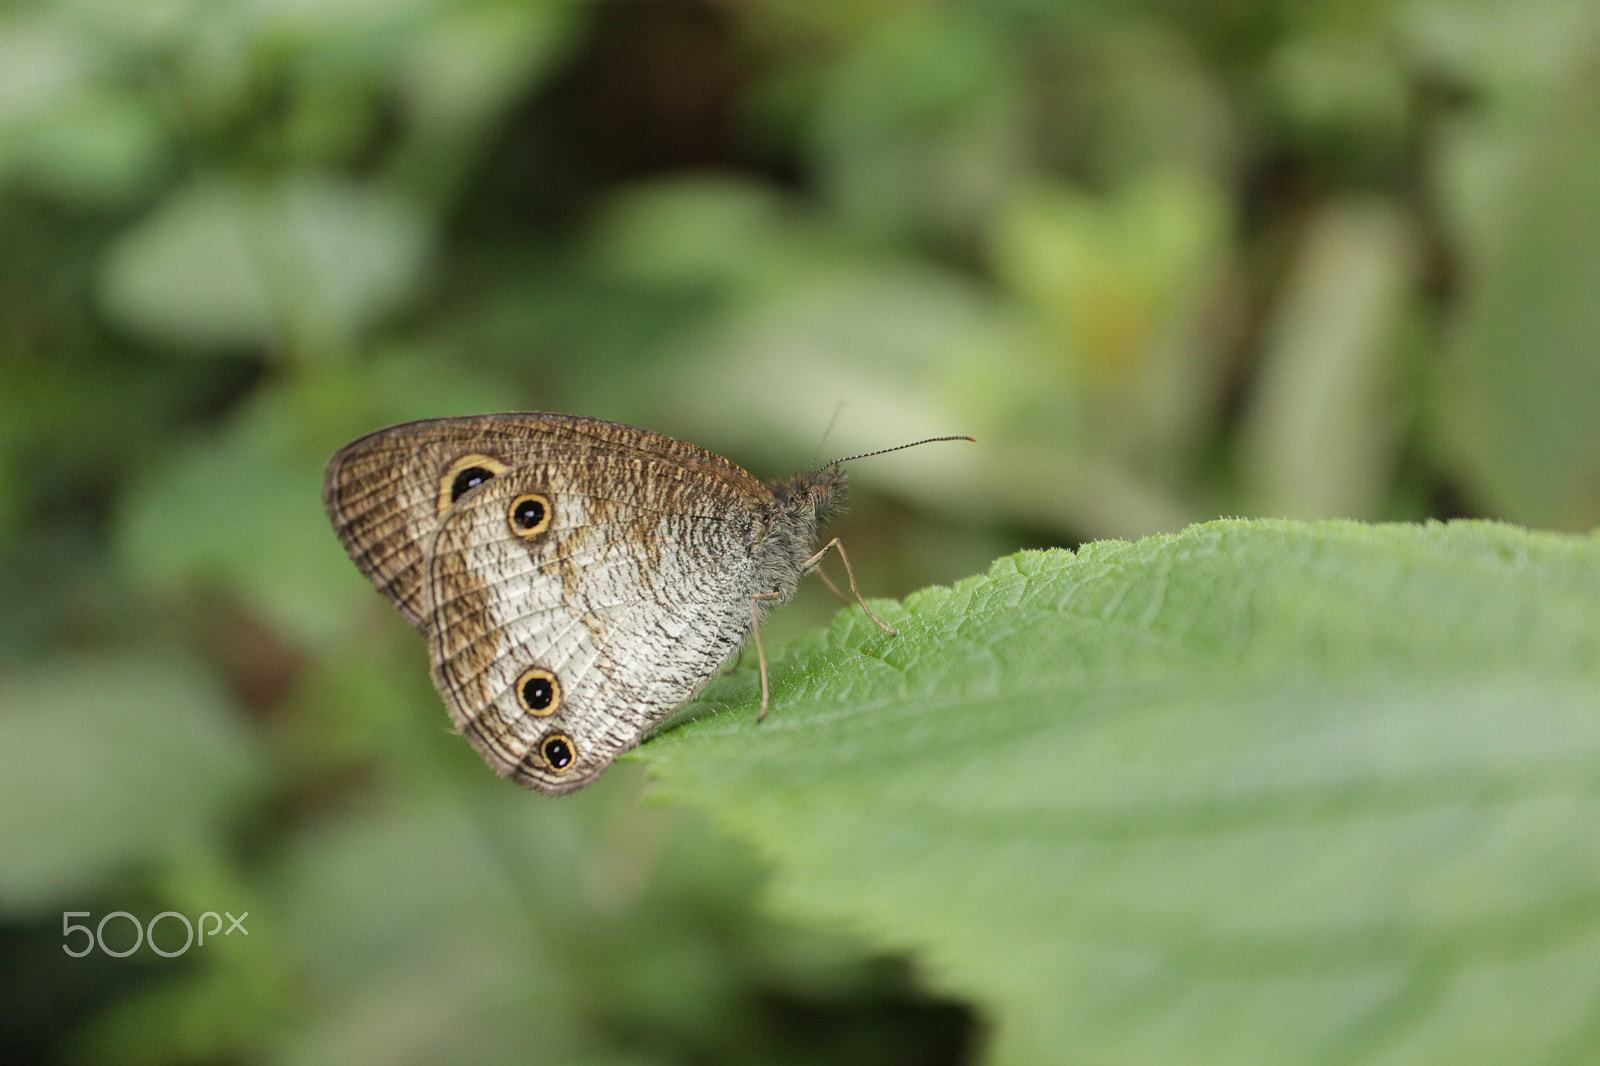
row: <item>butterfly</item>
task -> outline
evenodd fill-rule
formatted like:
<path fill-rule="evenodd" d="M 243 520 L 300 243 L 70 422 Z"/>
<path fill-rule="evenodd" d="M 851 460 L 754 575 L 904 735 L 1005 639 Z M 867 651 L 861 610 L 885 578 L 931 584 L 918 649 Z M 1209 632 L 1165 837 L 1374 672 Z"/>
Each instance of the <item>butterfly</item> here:
<path fill-rule="evenodd" d="M 837 538 L 817 550 L 818 526 L 844 499 L 848 482 L 840 460 L 783 481 L 763 483 L 732 462 L 694 445 L 620 423 L 566 414 L 525 412 L 438 419 L 401 424 L 361 437 L 338 451 L 327 465 L 322 497 L 334 529 L 355 564 L 428 643 L 431 675 L 455 725 L 496 772 L 528 788 L 555 795 L 579 789 L 691 698 L 755 633 L 761 669 L 761 717 L 769 705 L 769 688 L 758 626 L 769 610 L 786 601 L 829 549 L 838 549 L 858 602 L 853 574 Z"/>

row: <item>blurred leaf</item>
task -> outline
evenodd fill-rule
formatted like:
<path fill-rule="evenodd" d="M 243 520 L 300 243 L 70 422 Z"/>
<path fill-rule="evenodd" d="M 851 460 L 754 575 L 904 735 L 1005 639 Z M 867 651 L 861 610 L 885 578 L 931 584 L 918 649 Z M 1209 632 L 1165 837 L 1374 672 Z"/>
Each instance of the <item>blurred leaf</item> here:
<path fill-rule="evenodd" d="M 142 193 L 154 175 L 164 149 L 162 134 L 153 116 L 133 98 L 108 92 L 84 93 L 28 123 L 19 123 L 8 131 L 0 126 L 0 173 L 11 171 L 58 195 L 90 206 L 119 205 Z"/>
<path fill-rule="evenodd" d="M 1061 182 L 1040 180 L 1016 189 L 992 229 L 990 254 L 996 271 L 1031 331 L 1033 357 L 1055 385 L 1032 399 L 1036 422 L 1051 429 L 1031 444 L 1070 448 L 1078 464 L 1093 463 L 1105 471 L 1095 479 L 1126 484 L 1115 495 L 1155 498 L 1155 505 L 1116 505 L 1112 493 L 1075 488 L 1053 496 L 1077 495 L 1088 505 L 1070 505 L 1066 528 L 1113 534 L 1178 528 L 1181 523 L 1147 524 L 1159 515 L 1185 512 L 1181 499 L 1193 492 L 1198 443 L 1211 428 L 1225 384 L 1225 362 L 1213 324 L 1226 264 L 1227 207 L 1215 182 L 1200 172 L 1168 170 L 1143 173 L 1101 196 Z M 1050 479 L 1082 485 L 1088 478 L 1079 474 Z"/>
<path fill-rule="evenodd" d="M 1305 32 L 1292 36 L 1267 60 L 1262 104 L 1278 115 L 1290 142 L 1303 151 L 1319 157 L 1329 173 L 1350 179 L 1390 176 L 1403 164 L 1406 134 L 1412 100 L 1407 82 L 1408 73 L 1386 32 L 1367 23 L 1356 34 L 1348 24 L 1333 32 Z M 1387 13 L 1381 5 L 1367 8 L 1380 18 Z"/>
<path fill-rule="evenodd" d="M 790 277 L 826 252 L 824 243 L 799 211 L 786 208 L 786 202 L 775 190 L 756 182 L 725 177 L 694 177 L 659 180 L 630 188 L 614 196 L 592 235 L 594 258 L 607 275 L 631 282 L 671 288 L 694 287 L 762 291 Z"/>
<path fill-rule="evenodd" d="M 1529 524 L 1580 531 L 1600 523 L 1600 347 L 1600 187 L 1600 128 L 1593 119 L 1600 107 L 1600 48 L 1595 48 L 1587 65 L 1550 97 L 1550 112 L 1531 121 L 1518 174 L 1502 188 L 1499 204 L 1506 227 L 1473 276 L 1457 342 L 1442 383 L 1447 399 L 1445 432 L 1470 494 L 1493 512 Z"/>
<path fill-rule="evenodd" d="M 1262 363 L 1241 433 L 1241 463 L 1250 513 L 1307 518 L 1379 518 L 1392 495 L 1404 414 L 1402 379 L 1395 355 L 1411 303 L 1418 240 L 1407 218 L 1392 203 L 1372 200 L 1328 204 L 1306 226 L 1300 251 L 1268 331 Z"/>
<path fill-rule="evenodd" d="M 483 122 L 499 113 L 532 78 L 549 70 L 567 46 L 575 15 L 584 5 L 576 0 L 536 3 L 490 1 L 445 6 L 436 20 L 421 28 L 411 39 L 402 59 L 403 73 L 399 87 L 426 133 L 460 147 L 465 134 L 476 133 Z"/>
<path fill-rule="evenodd" d="M 1159 371 L 1183 375 L 1191 367 L 1153 364 L 1177 321 L 1195 312 L 1197 292 L 1215 269 L 1226 227 L 1226 211 L 1217 190 L 1199 175 L 1159 172 L 1131 182 L 1108 198 L 1056 183 L 1038 183 L 1018 190 L 997 223 L 992 254 L 998 275 L 1038 318 L 1053 360 L 1071 381 L 1113 394 L 1133 389 Z"/>
<path fill-rule="evenodd" d="M 984 449 L 943 446 L 913 450 L 855 467 L 852 476 L 930 508 L 948 509 L 951 498 L 971 503 L 957 514 L 978 523 L 1016 522 L 1063 530 L 1117 533 L 1179 528 L 1191 517 L 1188 508 L 1132 470 L 1073 448 L 1089 436 L 1080 425 L 1086 414 L 1004 303 L 969 278 L 908 257 L 887 256 L 842 240 L 809 243 L 775 228 L 757 231 L 772 260 L 787 259 L 783 284 L 759 286 L 731 301 L 721 321 L 683 342 L 680 357 L 664 368 L 652 394 L 671 420 L 656 427 L 776 474 L 798 470 L 841 401 L 846 405 L 825 442 L 828 455 L 858 454 L 935 435 L 962 433 L 979 437 Z M 718 216 L 689 197 L 666 195 L 652 203 L 660 226 L 677 210 L 708 225 Z M 677 262 L 686 278 L 709 279 L 721 264 L 695 256 L 685 240 Z M 1174 381 L 1192 382 L 1198 362 L 1177 377 L 1151 374 L 1147 408 L 1166 410 L 1159 393 Z M 1190 354 L 1176 349 L 1156 356 L 1168 365 Z"/>
<path fill-rule="evenodd" d="M 186 852 L 167 868 L 159 883 L 160 897 L 166 908 L 194 918 L 197 936 L 182 965 L 159 964 L 149 969 L 150 978 L 70 1037 L 68 1060 L 105 1066 L 144 1066 L 226 1060 L 261 1044 L 264 1033 L 276 1027 L 298 998 L 285 969 L 281 926 L 258 890 L 244 879 L 254 873 L 249 866 L 233 866 L 234 852 Z M 202 928 L 200 917 L 209 911 L 220 917 Z M 241 924 L 238 931 L 222 915 L 237 916 Z M 176 925 L 162 935 L 177 936 Z"/>
<path fill-rule="evenodd" d="M 280 1021 L 289 992 L 268 967 L 259 965 L 208 966 L 197 973 L 184 973 L 151 983 L 87 1025 L 69 1041 L 73 1060 L 103 1066 L 164 1066 L 172 1063 L 221 1061 L 260 1042 L 262 1032 Z M 206 951 L 225 950 L 227 942 L 207 942 Z M 259 921 L 252 935 L 261 936 Z"/>
<path fill-rule="evenodd" d="M 571 982 L 561 981 L 558 914 L 538 922 L 504 858 L 495 855 L 468 809 L 434 802 L 326 819 L 293 843 L 271 903 L 295 970 L 311 995 L 307 1017 L 282 1034 L 273 1062 L 504 1062 L 531 1024 L 551 1028 L 541 1046 L 558 1050 L 578 1034 L 556 1022 L 573 1009 Z M 545 842 L 548 855 L 567 854 L 582 844 L 569 833 Z"/>
<path fill-rule="evenodd" d="M 713 447 L 762 455 L 785 468 L 803 462 L 841 399 L 870 413 L 871 419 L 842 418 L 829 449 L 864 451 L 950 429 L 958 414 L 964 432 L 978 433 L 1035 394 L 1037 382 L 1019 365 L 1010 320 L 982 286 L 962 275 L 860 240 L 827 220 L 752 182 L 697 178 L 654 182 L 617 197 L 598 230 L 592 253 L 606 274 L 633 285 L 715 293 L 720 299 L 695 330 L 674 340 L 672 357 L 655 370 L 662 406 L 679 423 L 676 431 Z"/>
<path fill-rule="evenodd" d="M 979 577 L 878 608 L 901 635 L 889 638 L 851 610 L 774 662 L 772 717 L 755 727 L 753 670 L 718 679 L 690 719 L 642 747 L 666 799 L 702 808 L 756 847 L 776 868 L 775 897 L 785 911 L 916 952 L 936 987 L 973 999 L 994 1021 L 990 1061 L 1009 1063 L 1560 1062 L 1589 1039 L 1600 960 L 1600 854 L 1594 786 L 1600 762 L 1600 543 L 1477 523 L 1421 527 L 1231 521 L 1195 527 L 1179 536 L 1012 556 Z"/>
<path fill-rule="evenodd" d="M 902 238 L 927 230 L 944 237 L 967 238 L 1021 165 L 1026 129 L 1017 94 L 1010 92 L 1007 76 L 1015 62 L 998 20 L 985 17 L 979 10 L 958 5 L 946 8 L 888 7 L 871 15 L 880 21 L 851 40 L 851 50 L 825 80 L 814 113 L 812 140 L 818 180 L 832 207 L 862 231 Z"/>
<path fill-rule="evenodd" d="M 432 11 L 451 4 L 451 0 L 395 0 L 385 3 L 374 3 L 369 0 L 254 0 L 243 6 L 243 15 L 256 21 L 256 32 L 298 36 L 311 40 L 337 40 L 340 35 L 350 35 L 364 44 L 372 38 L 414 25 Z"/>
<path fill-rule="evenodd" d="M 331 535 L 321 504 L 321 477 L 325 457 L 321 433 L 305 426 L 294 397 L 265 392 L 229 426 L 188 444 L 130 488 L 119 519 L 118 548 L 131 576 L 165 592 L 211 585 L 233 591 L 277 627 L 309 644 L 325 638 L 346 624 L 350 610 L 369 591 Z"/>
<path fill-rule="evenodd" d="M 90 206 L 119 205 L 141 191 L 154 173 L 162 147 L 160 126 L 140 98 L 125 85 L 111 86 L 99 83 L 99 75 L 119 39 L 115 32 L 101 37 L 104 27 L 96 24 L 96 35 L 84 34 L 65 19 L 38 11 L 0 11 L 0 181 L 12 179 Z"/>
<path fill-rule="evenodd" d="M 807 1048 L 768 1047 L 753 1020 L 778 995 L 863 995 L 870 992 L 860 950 L 847 942 L 774 927 L 751 907 L 757 877 L 746 852 L 693 817 L 638 808 L 641 768 L 624 766 L 578 796 L 551 803 L 507 787 L 475 764 L 468 788 L 448 789 L 326 817 L 292 842 L 264 909 L 276 918 L 274 934 L 306 993 L 304 1008 L 274 1036 L 264 1058 L 274 1062 L 491 1063 L 526 1060 L 530 1038 L 538 1045 L 532 1061 L 604 1061 L 634 1047 L 646 1062 L 896 1062 L 916 1059 L 812 1053 L 835 1034 L 811 1033 Z"/>
<path fill-rule="evenodd" d="M 67 658 L 45 661 L 0 682 L 0 909 L 15 913 L 62 900 L 85 899 L 103 880 L 154 859 L 196 846 L 213 846 L 224 823 L 260 771 L 253 739 L 215 682 L 186 660 L 162 654 Z"/>
<path fill-rule="evenodd" d="M 379 318 L 399 306 L 415 287 L 425 260 L 429 237 L 425 221 L 407 202 L 382 189 L 324 176 L 291 174 L 259 187 L 226 178 L 207 178 L 177 190 L 110 249 L 105 265 L 102 293 L 109 313 L 124 325 L 157 341 L 213 353 L 231 346 L 312 354 L 341 351 Z"/>
<path fill-rule="evenodd" d="M 90 57 L 83 41 L 54 19 L 35 17 L 10 17 L 0 24 L 0 128 L 49 113 L 52 108 L 73 97 L 84 84 L 91 66 Z"/>

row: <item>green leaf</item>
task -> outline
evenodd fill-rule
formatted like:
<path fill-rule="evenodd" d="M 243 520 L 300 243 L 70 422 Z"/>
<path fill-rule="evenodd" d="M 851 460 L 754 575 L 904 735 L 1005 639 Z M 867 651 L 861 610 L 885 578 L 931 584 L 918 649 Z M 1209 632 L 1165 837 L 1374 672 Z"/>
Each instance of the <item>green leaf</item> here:
<path fill-rule="evenodd" d="M 772 715 L 756 727 L 752 670 L 719 679 L 683 723 L 642 748 L 666 798 L 704 809 L 757 848 L 775 869 L 774 899 L 786 912 L 915 952 L 933 985 L 976 1002 L 992 1021 L 989 1061 L 1006 1063 L 1483 1062 L 1572 1061 L 1592 1039 L 1600 962 L 1600 548 L 1596 540 L 1536 534 L 1489 523 L 1416 526 L 1224 521 L 1170 536 L 1006 557 L 986 575 L 881 608 L 891 638 L 851 611 L 772 662 Z"/>

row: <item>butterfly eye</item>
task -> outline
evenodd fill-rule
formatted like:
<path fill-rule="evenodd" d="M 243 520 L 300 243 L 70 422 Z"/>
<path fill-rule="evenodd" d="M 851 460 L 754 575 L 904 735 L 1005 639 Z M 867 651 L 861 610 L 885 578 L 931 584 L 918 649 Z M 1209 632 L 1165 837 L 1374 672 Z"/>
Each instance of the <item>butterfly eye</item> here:
<path fill-rule="evenodd" d="M 508 513 L 512 532 L 519 537 L 531 538 L 545 531 L 550 525 L 551 510 L 548 498 L 538 494 L 525 494 L 517 497 L 512 501 Z"/>
<path fill-rule="evenodd" d="M 559 681 L 553 673 L 541 667 L 530 667 L 517 679 L 516 692 L 519 703 L 524 710 L 533 715 L 546 716 L 553 714 L 559 709 L 561 701 L 561 689 Z"/>
<path fill-rule="evenodd" d="M 541 754 L 552 771 L 559 772 L 563 771 L 571 765 L 574 759 L 574 753 L 572 743 L 568 737 L 562 734 L 551 734 L 543 740 L 540 746 Z"/>
<path fill-rule="evenodd" d="M 503 463 L 489 456 L 475 453 L 463 456 L 453 461 L 440 478 L 438 501 L 438 512 L 441 516 L 465 493 L 489 480 L 506 472 L 509 468 Z"/>

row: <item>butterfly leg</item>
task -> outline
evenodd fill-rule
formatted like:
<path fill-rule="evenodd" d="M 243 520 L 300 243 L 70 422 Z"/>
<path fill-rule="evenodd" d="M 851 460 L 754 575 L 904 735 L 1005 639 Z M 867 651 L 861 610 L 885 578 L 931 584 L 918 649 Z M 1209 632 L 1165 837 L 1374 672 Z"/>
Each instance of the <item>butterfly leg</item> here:
<path fill-rule="evenodd" d="M 868 607 L 858 591 L 848 557 L 839 539 L 833 538 L 802 565 L 807 569 L 818 563 L 829 550 L 837 550 L 846 570 L 850 593 L 860 605 L 870 621 L 890 635 L 898 635 L 898 631 L 876 618 Z M 816 572 L 835 593 L 848 602 L 848 598 L 841 593 L 824 572 L 819 569 Z"/>
<path fill-rule="evenodd" d="M 824 582 L 831 591 L 848 605 L 850 598 L 840 591 L 823 569 L 819 567 L 815 572 L 818 577 Z"/>
<path fill-rule="evenodd" d="M 758 601 L 778 598 L 779 594 L 775 592 L 753 594 L 751 598 L 752 628 L 758 655 L 761 693 L 761 699 L 757 722 L 764 720 L 769 707 L 769 683 L 767 663 L 761 638 L 760 627 L 760 609 Z"/>

